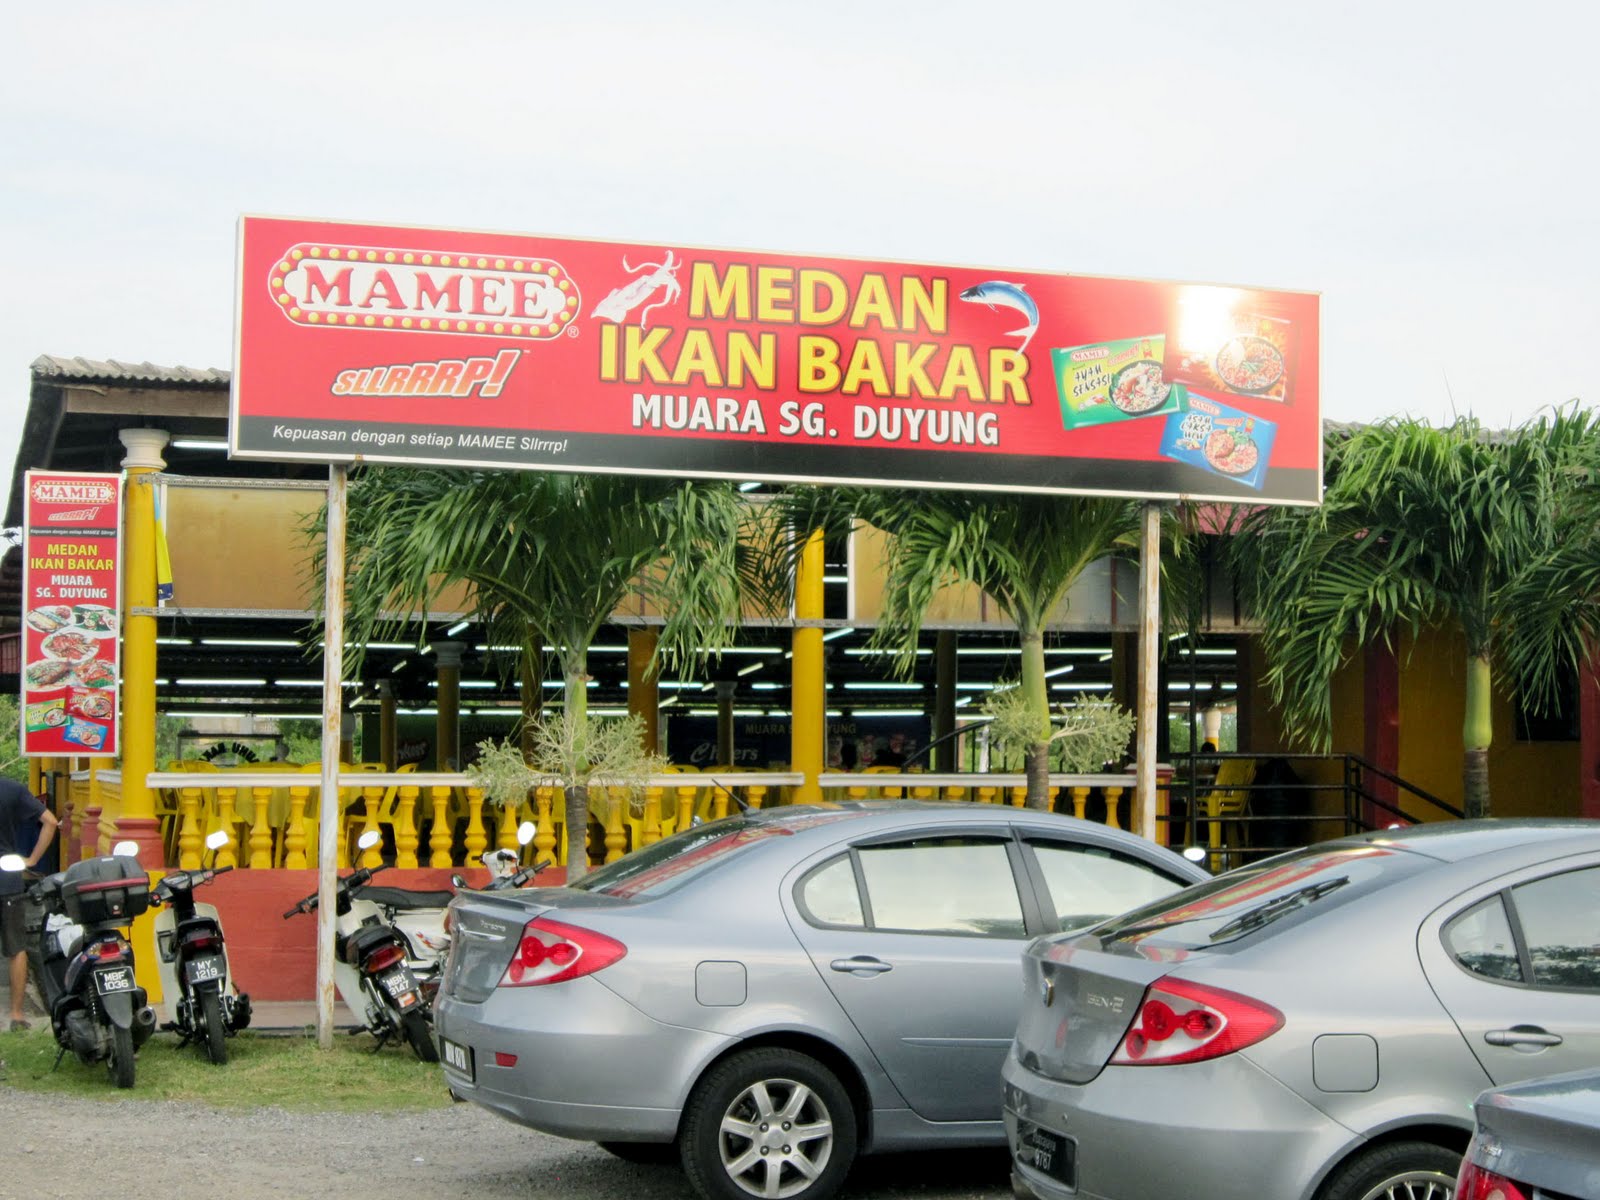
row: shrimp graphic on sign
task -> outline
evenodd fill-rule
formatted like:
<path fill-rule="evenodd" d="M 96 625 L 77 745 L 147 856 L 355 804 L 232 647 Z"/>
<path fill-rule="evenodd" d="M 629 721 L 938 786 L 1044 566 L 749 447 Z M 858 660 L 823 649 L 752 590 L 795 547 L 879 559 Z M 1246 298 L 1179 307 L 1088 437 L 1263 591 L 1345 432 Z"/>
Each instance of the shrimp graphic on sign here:
<path fill-rule="evenodd" d="M 675 301 L 681 296 L 681 288 L 676 279 L 676 273 L 682 265 L 682 260 L 675 261 L 672 251 L 666 250 L 661 263 L 643 263 L 636 267 L 630 265 L 624 255 L 622 263 L 625 272 L 639 276 L 624 286 L 614 289 L 596 305 L 591 315 L 609 320 L 618 324 L 624 323 L 630 313 L 658 290 L 663 291 L 663 298 L 645 306 L 639 313 L 639 324 L 641 331 L 647 328 L 647 314 L 653 309 Z M 639 275 L 645 271 L 650 271 L 648 275 Z"/>

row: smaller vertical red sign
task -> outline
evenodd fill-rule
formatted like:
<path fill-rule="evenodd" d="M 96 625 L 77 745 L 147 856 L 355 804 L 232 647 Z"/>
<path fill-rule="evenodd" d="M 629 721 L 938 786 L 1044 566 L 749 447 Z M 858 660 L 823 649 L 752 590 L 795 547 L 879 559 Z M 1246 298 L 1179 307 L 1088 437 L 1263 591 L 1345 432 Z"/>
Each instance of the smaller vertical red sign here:
<path fill-rule="evenodd" d="M 117 753 L 121 571 L 121 479 L 119 475 L 30 471 L 26 475 L 21 692 L 21 734 L 23 754 L 109 756 Z"/>

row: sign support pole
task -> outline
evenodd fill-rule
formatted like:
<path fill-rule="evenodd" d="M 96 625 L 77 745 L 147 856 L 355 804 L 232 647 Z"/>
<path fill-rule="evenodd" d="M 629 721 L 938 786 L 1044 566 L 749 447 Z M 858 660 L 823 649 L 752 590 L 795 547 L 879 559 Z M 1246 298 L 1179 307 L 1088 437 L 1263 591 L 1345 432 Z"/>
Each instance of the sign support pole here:
<path fill-rule="evenodd" d="M 1133 819 L 1134 832 L 1151 841 L 1156 841 L 1156 792 L 1157 722 L 1159 718 L 1158 684 L 1161 628 L 1159 613 L 1160 531 L 1161 505 L 1148 501 L 1142 508 L 1139 589 L 1140 606 L 1136 756 L 1136 782 Z"/>
<path fill-rule="evenodd" d="M 345 586 L 345 547 L 348 465 L 336 462 L 329 467 L 325 557 L 323 721 L 318 848 L 317 966 L 316 977 L 318 1046 L 324 1051 L 332 1049 L 334 992 L 335 904 L 340 816 L 338 777 L 340 766 Z"/>

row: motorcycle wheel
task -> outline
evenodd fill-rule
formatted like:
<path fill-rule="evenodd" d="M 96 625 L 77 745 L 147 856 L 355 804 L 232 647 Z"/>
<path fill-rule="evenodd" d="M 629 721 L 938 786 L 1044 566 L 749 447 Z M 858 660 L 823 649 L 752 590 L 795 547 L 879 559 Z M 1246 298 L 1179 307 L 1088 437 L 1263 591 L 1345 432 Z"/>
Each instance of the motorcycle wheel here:
<path fill-rule="evenodd" d="M 425 1063 L 438 1063 L 438 1055 L 426 1020 L 421 1012 L 411 1012 L 401 1018 L 402 1027 L 406 1040 L 417 1057 Z"/>
<path fill-rule="evenodd" d="M 117 1087 L 125 1089 L 133 1087 L 135 1080 L 135 1067 L 132 1029 L 114 1025 L 111 1030 L 112 1039 L 110 1055 L 108 1059 L 108 1068 Z"/>
<path fill-rule="evenodd" d="M 205 1030 L 206 1048 L 210 1061 L 217 1065 L 225 1064 L 228 1056 L 225 1040 L 226 1032 L 222 1015 L 220 994 L 218 990 L 209 987 L 199 995 L 200 1020 Z"/>

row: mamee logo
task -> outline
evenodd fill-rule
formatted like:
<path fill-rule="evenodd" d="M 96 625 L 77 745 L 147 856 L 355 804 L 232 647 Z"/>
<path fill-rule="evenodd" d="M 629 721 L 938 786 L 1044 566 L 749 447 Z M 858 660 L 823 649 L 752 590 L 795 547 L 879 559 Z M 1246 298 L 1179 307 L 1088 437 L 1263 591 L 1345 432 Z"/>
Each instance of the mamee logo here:
<path fill-rule="evenodd" d="M 33 501 L 42 504 L 58 504 L 71 503 L 97 505 L 113 503 L 116 498 L 115 488 L 109 483 L 96 481 L 38 480 L 31 485 L 30 495 Z M 49 519 L 55 520 L 75 519 L 74 514 L 56 514 Z"/>
<path fill-rule="evenodd" d="M 1109 357 L 1110 350 L 1102 345 L 1095 347 L 1087 347 L 1070 352 L 1069 359 L 1073 362 L 1085 362 Z"/>
<path fill-rule="evenodd" d="M 580 312 L 580 292 L 561 265 L 550 260 L 397 248 L 301 243 L 290 248 L 272 267 L 268 285 L 275 303 L 291 322 L 309 326 L 541 339 L 554 338 L 567 329 Z"/>

